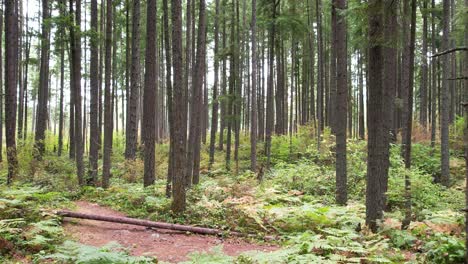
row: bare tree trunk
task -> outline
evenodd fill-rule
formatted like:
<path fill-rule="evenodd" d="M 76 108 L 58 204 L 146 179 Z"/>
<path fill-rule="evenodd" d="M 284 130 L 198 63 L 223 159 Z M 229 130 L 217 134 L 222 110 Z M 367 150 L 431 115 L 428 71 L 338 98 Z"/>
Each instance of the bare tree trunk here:
<path fill-rule="evenodd" d="M 18 59 L 17 55 L 18 47 L 18 18 L 17 9 L 15 9 L 15 0 L 5 0 L 5 39 L 10 40 L 5 42 L 5 113 L 6 135 L 6 141 L 8 165 L 7 185 L 10 185 L 17 174 L 18 167 L 18 163 L 16 149 L 16 100 L 17 94 L 16 90 L 17 84 L 17 69 Z"/>
<path fill-rule="evenodd" d="M 450 108 L 449 104 L 450 100 L 449 81 L 448 80 L 450 72 L 450 64 L 449 57 L 445 54 L 442 58 L 442 80 L 440 112 L 441 112 L 441 125 L 440 123 L 441 132 L 441 182 L 443 185 L 448 187 L 450 185 L 449 156 L 449 128 Z M 442 20 L 443 24 L 442 47 L 443 52 L 449 48 L 450 5 L 450 0 L 443 0 L 443 16 Z"/>
<path fill-rule="evenodd" d="M 173 103 L 173 96 L 171 76 L 172 68 L 171 48 L 170 43 L 169 26 L 169 22 L 168 5 L 167 0 L 163 0 L 163 19 L 164 37 L 164 41 L 166 69 L 166 78 L 167 100 L 168 117 L 169 125 L 170 143 L 168 171 L 167 177 L 166 188 L 166 196 L 170 197 L 172 190 L 172 186 L 174 175 L 174 166 L 175 158 L 174 153 L 175 135 L 173 126 L 174 122 Z"/>
<path fill-rule="evenodd" d="M 267 157 L 267 162 L 266 167 L 269 168 L 271 159 L 271 143 L 272 131 L 274 126 L 273 105 L 273 93 L 274 65 L 274 47 L 276 30 L 274 29 L 276 28 L 275 24 L 276 14 L 277 0 L 272 2 L 272 20 L 271 25 L 269 29 L 269 51 L 268 65 L 269 69 L 268 72 L 267 95 L 266 118 L 266 127 L 265 150 L 265 154 Z"/>
<path fill-rule="evenodd" d="M 106 7 L 106 23 L 105 46 L 105 73 L 104 80 L 105 78 L 104 89 L 104 138 L 103 161 L 103 166 L 102 187 L 105 188 L 109 187 L 109 184 L 111 161 L 113 133 L 113 114 L 112 116 L 113 109 L 111 99 L 112 101 L 111 86 L 111 77 L 115 77 L 111 71 L 112 65 L 111 53 L 112 51 L 112 27 L 113 13 L 112 0 L 107 0 Z"/>
<path fill-rule="evenodd" d="M 196 76 L 194 84 L 196 86 L 197 94 L 195 98 L 198 98 L 198 105 L 197 110 L 198 114 L 196 120 L 198 128 L 196 132 L 194 152 L 192 182 L 195 185 L 199 183 L 200 158 L 201 142 L 201 135 L 203 106 L 202 95 L 203 77 L 205 74 L 206 52 L 206 29 L 205 0 L 199 0 L 199 13 L 198 28 L 197 51 L 197 55 L 195 68 L 195 72 Z"/>
<path fill-rule="evenodd" d="M 186 204 L 185 178 L 186 154 L 186 149 L 185 145 L 186 139 L 186 131 L 182 129 L 186 121 L 186 117 L 181 109 L 177 109 L 174 113 L 173 118 L 173 135 L 174 139 L 170 142 L 173 144 L 174 152 L 173 175 L 173 187 L 172 192 L 173 196 L 172 207 L 172 211 L 176 213 L 181 213 L 185 210 Z M 183 97 L 184 91 L 183 74 L 182 41 L 182 9 L 180 0 L 173 0 L 171 8 L 172 10 L 172 46 L 173 58 L 174 80 L 174 84 L 173 105 L 180 105 L 184 102 Z"/>
<path fill-rule="evenodd" d="M 148 0 L 147 5 L 147 42 L 145 64 L 145 75 L 144 98 L 143 124 L 144 150 L 144 166 L 145 164 L 144 173 L 144 186 L 148 186 L 154 184 L 155 178 L 155 142 L 156 122 L 154 115 L 156 108 L 155 99 L 156 101 L 156 92 L 158 88 L 157 78 L 157 67 L 156 63 L 157 41 L 157 18 L 156 20 L 157 7 L 156 0 Z"/>
<path fill-rule="evenodd" d="M 322 25 L 321 4 L 321 0 L 316 0 L 317 31 L 318 39 L 318 69 L 317 92 L 317 118 L 318 122 L 317 129 L 317 146 L 320 150 L 321 135 L 320 135 L 324 127 L 324 115 L 323 117 L 324 109 L 323 99 L 324 95 L 323 91 L 324 83 L 324 69 L 323 48 Z"/>
<path fill-rule="evenodd" d="M 336 101 L 332 103 L 332 107 L 336 107 L 335 111 L 332 111 L 331 123 L 334 128 L 336 135 L 336 199 L 337 203 L 343 205 L 347 203 L 347 177 L 346 144 L 347 136 L 346 129 L 348 109 L 348 76 L 347 67 L 348 63 L 347 58 L 347 25 L 346 18 L 341 14 L 346 8 L 347 4 L 346 0 L 333 0 L 333 9 L 339 9 L 337 13 L 335 10 L 335 22 L 336 22 L 334 31 L 335 39 L 336 56 L 336 61 L 331 63 L 336 63 Z M 331 101 L 335 100 L 332 96 Z M 333 75 L 331 79 L 335 79 Z M 332 55 L 332 60 L 335 59 Z"/>
<path fill-rule="evenodd" d="M 222 72 L 221 101 L 220 122 L 219 141 L 218 148 L 219 150 L 223 150 L 224 144 L 224 134 L 226 119 L 227 101 L 226 96 L 227 96 L 226 92 L 227 82 L 227 69 L 226 56 L 223 56 L 222 67 Z M 227 37 L 226 30 L 226 16 L 223 16 L 222 43 L 222 49 L 225 50 L 226 48 L 226 41 Z M 221 4 L 223 11 L 226 7 L 226 1 L 223 0 Z"/>
<path fill-rule="evenodd" d="M 50 41 L 49 43 L 50 30 L 48 24 L 43 22 L 42 24 L 41 45 L 41 55 L 40 74 L 39 81 L 38 102 L 36 122 L 35 139 L 35 155 L 36 159 L 41 159 L 44 153 L 45 149 L 45 132 L 47 124 L 48 109 L 49 89 L 49 61 Z M 43 0 L 42 7 L 42 17 L 43 21 L 47 21 L 49 18 L 49 7 L 48 0 Z"/>
<path fill-rule="evenodd" d="M 431 89 L 432 93 L 431 104 L 431 146 L 434 150 L 435 147 L 436 133 L 437 118 L 436 117 L 437 109 L 436 111 L 437 105 L 437 77 L 437 62 L 436 58 L 431 59 L 432 80 Z M 435 19 L 435 15 L 436 14 L 432 13 L 431 18 L 431 50 L 434 55 L 436 52 L 436 36 Z M 435 7 L 435 0 L 431 0 L 431 8 L 434 9 Z"/>
<path fill-rule="evenodd" d="M 73 80 L 73 84 L 72 88 L 74 91 L 74 123 L 74 132 L 75 154 L 75 158 L 77 169 L 78 180 L 80 185 L 84 185 L 84 175 L 83 154 L 84 148 L 83 144 L 82 123 L 82 111 L 81 80 L 81 31 L 80 27 L 81 23 L 81 0 L 75 0 L 76 5 L 75 10 L 75 17 L 73 29 L 71 29 L 72 43 L 73 44 L 71 49 Z"/>
<path fill-rule="evenodd" d="M 420 108 L 419 119 L 421 125 L 426 129 L 427 125 L 427 112 L 428 108 L 427 104 L 428 96 L 428 68 L 427 55 L 428 51 L 427 42 L 428 29 L 427 16 L 427 0 L 423 0 L 423 4 L 422 9 L 420 6 L 420 10 L 422 14 L 423 22 L 422 45 L 422 55 L 421 72 L 420 95 Z"/>
<path fill-rule="evenodd" d="M 220 12 L 219 1 L 221 0 L 215 0 L 215 9 L 214 36 L 214 53 L 215 57 L 214 62 L 214 81 L 212 99 L 212 114 L 210 135 L 209 166 L 210 170 L 214 162 L 215 147 L 216 141 L 216 135 L 218 123 L 218 108 L 219 106 L 218 97 L 219 61 L 218 55 L 219 49 L 219 22 Z"/>
<path fill-rule="evenodd" d="M 99 58 L 98 49 L 98 40 L 96 35 L 92 35 L 90 41 L 91 58 L 90 65 L 90 138 L 89 161 L 90 166 L 88 184 L 95 185 L 97 181 L 98 169 L 99 142 L 98 138 L 100 137 L 98 125 L 99 111 L 99 75 L 98 62 Z M 98 9 L 97 0 L 91 0 L 91 31 L 98 32 Z"/>
<path fill-rule="evenodd" d="M 382 16 L 384 1 L 380 0 L 371 0 L 369 3 L 368 17 L 369 27 L 369 40 L 370 44 L 368 52 L 369 88 L 368 119 L 368 150 L 367 173 L 366 198 L 366 223 L 373 232 L 377 232 L 377 221 L 383 217 L 383 210 L 384 206 L 382 196 L 383 198 L 380 181 L 386 177 L 385 172 L 382 168 L 384 167 L 384 153 L 383 149 L 386 147 L 383 139 L 385 132 L 383 128 L 384 117 L 383 100 L 383 81 L 382 83 L 383 63 L 384 59 L 382 45 L 380 41 L 383 35 L 383 21 Z"/>
<path fill-rule="evenodd" d="M 3 117 L 4 101 L 3 79 L 4 78 L 0 78 L 0 162 L 3 162 L 3 131 L 4 121 Z M 4 14 L 3 10 L 0 10 L 0 40 L 2 40 L 3 32 Z M 0 76 L 2 75 L 3 71 L 3 53 L 2 46 L 4 45 L 0 45 Z M 7 90 L 6 86 L 5 88 L 5 92 Z M 3 77 L 6 79 L 6 76 Z"/>
<path fill-rule="evenodd" d="M 257 142 L 257 80 L 257 49 L 256 32 L 257 28 L 256 5 L 256 0 L 252 0 L 252 20 L 251 24 L 252 52 L 252 76 L 251 99 L 252 104 L 251 107 L 251 126 L 250 130 L 251 156 L 251 163 L 250 167 L 251 171 L 256 172 L 257 168 L 256 162 L 257 162 L 256 146 Z"/>
<path fill-rule="evenodd" d="M 409 52 L 404 55 L 409 57 L 408 66 L 407 72 L 408 70 L 407 80 L 405 80 L 405 87 L 403 89 L 407 90 L 408 97 L 404 102 L 406 105 L 405 111 L 407 115 L 403 121 L 405 122 L 404 127 L 403 139 L 405 167 L 410 170 L 411 164 L 411 146 L 413 106 L 414 67 L 415 32 L 416 30 L 416 0 L 411 0 L 411 27 L 410 38 L 408 43 L 407 52 Z M 411 185 L 409 175 L 409 173 L 405 173 L 405 194 L 406 198 L 405 205 L 405 218 L 402 222 L 402 230 L 409 226 L 411 219 Z"/>
<path fill-rule="evenodd" d="M 132 30 L 132 58 L 130 82 L 131 86 L 129 106 L 127 121 L 126 147 L 125 152 L 125 158 L 134 160 L 136 157 L 138 127 L 138 120 L 137 116 L 139 105 L 140 91 L 140 0 L 134 0 L 133 3 Z"/>

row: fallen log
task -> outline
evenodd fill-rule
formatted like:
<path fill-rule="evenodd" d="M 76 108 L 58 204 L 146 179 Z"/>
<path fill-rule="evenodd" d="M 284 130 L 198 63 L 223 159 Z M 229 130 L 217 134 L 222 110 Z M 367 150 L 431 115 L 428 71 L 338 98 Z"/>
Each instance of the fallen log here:
<path fill-rule="evenodd" d="M 161 222 L 157 222 L 146 220 L 137 219 L 125 217 L 118 217 L 95 215 L 69 211 L 57 211 L 56 214 L 63 217 L 67 217 L 93 220 L 109 222 L 142 226 L 153 228 L 165 229 L 172 230 L 182 231 L 200 234 L 213 235 L 220 235 L 227 234 L 237 236 L 248 236 L 250 235 L 245 235 L 239 232 L 231 231 L 225 231 L 218 229 L 200 227 L 183 225 L 177 224 L 173 224 Z"/>

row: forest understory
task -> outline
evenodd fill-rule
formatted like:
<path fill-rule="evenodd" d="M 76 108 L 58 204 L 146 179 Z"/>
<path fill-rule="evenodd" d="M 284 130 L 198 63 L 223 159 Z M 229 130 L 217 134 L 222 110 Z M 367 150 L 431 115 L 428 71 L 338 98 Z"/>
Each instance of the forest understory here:
<path fill-rule="evenodd" d="M 178 263 L 448 263 L 462 263 L 464 258 L 463 229 L 464 187 L 464 168 L 463 153 L 454 146 L 450 170 L 455 184 L 447 188 L 433 182 L 440 167 L 440 155 L 425 139 L 415 141 L 413 155 L 414 165 L 409 171 L 404 168 L 399 145 L 392 146 L 386 211 L 377 233 L 372 233 L 365 225 L 365 208 L 363 195 L 365 191 L 366 141 L 349 139 L 348 148 L 349 201 L 347 206 L 339 206 L 335 204 L 334 167 L 334 136 L 324 133 L 320 152 L 311 136 L 313 128 L 304 126 L 292 140 L 287 136 L 275 136 L 272 141 L 272 169 L 265 174 L 262 182 L 258 182 L 258 175 L 248 170 L 250 150 L 248 137 L 242 137 L 239 151 L 239 174 L 225 169 L 223 155 L 217 155 L 212 169 L 208 170 L 208 148 L 203 146 L 201 158 L 201 183 L 188 191 L 186 213 L 182 216 L 171 212 L 171 200 L 165 196 L 166 180 L 163 172 L 167 169 L 168 145 L 163 143 L 156 148 L 157 179 L 155 185 L 142 187 L 143 164 L 141 160 L 126 161 L 123 156 L 123 138 L 115 134 L 116 150 L 113 159 L 111 186 L 107 189 L 96 187 L 78 188 L 74 164 L 65 157 L 57 157 L 51 150 L 40 163 L 32 160 L 30 143 L 22 142 L 19 149 L 20 164 L 19 179 L 10 187 L 2 186 L 0 190 L 0 223 L 1 263 L 155 263 Z M 238 231 L 256 236 L 248 238 L 206 236 L 166 230 L 149 230 L 144 227 L 58 217 L 55 210 L 66 209 L 101 215 L 112 215 Z M 413 209 L 412 221 L 407 230 L 401 230 L 401 222 L 404 217 L 404 177 L 407 173 L 411 176 Z M 56 143 L 54 137 L 48 137 L 47 145 L 52 151 Z M 273 240 L 264 241 L 265 235 L 274 236 Z M 263 151 L 259 144 L 259 155 Z M 2 173 L 7 169 L 1 165 Z M 454 133 L 453 142 L 457 140 Z"/>

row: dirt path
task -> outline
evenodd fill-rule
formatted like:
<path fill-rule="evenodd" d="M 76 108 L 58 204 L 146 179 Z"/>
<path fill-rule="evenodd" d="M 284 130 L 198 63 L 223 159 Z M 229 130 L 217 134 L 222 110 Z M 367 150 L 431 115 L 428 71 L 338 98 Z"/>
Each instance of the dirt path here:
<path fill-rule="evenodd" d="M 132 255 L 139 256 L 156 256 L 158 260 L 175 263 L 186 260 L 189 253 L 199 251 L 208 251 L 215 246 L 222 245 L 225 253 L 234 256 L 246 251 L 250 251 L 254 250 L 267 252 L 276 250 L 278 246 L 252 244 L 240 239 L 235 238 L 223 239 L 216 237 L 181 233 L 176 231 L 148 229 L 144 227 L 123 224 L 103 222 L 91 220 L 82 220 L 70 219 L 64 218 L 64 231 L 78 242 L 88 245 L 97 246 L 102 246 L 112 241 L 115 241 L 124 246 L 129 248 Z M 124 214 L 108 208 L 84 201 L 76 202 L 77 208 L 76 212 L 86 213 L 90 213 L 109 216 L 125 216 Z"/>

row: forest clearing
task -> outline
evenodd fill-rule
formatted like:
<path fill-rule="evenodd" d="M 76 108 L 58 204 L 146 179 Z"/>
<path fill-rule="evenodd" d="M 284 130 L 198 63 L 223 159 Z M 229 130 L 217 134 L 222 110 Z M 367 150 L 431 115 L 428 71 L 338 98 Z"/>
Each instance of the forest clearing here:
<path fill-rule="evenodd" d="M 231 263 L 240 264 L 291 263 L 468 263 L 468 0 L 113 0 L 2 0 L 0 12 L 0 263 Z"/>

